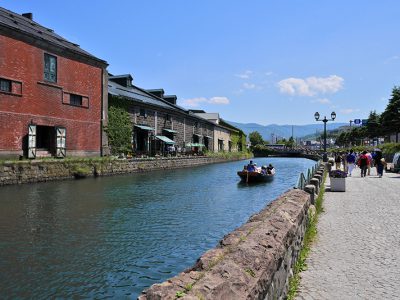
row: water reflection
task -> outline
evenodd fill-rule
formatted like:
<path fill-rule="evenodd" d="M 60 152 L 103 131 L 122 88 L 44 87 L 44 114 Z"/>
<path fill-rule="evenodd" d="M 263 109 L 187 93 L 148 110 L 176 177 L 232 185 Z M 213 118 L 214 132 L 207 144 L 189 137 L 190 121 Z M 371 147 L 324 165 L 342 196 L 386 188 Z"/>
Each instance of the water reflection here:
<path fill-rule="evenodd" d="M 256 160 L 259 165 L 273 163 L 277 170 L 274 181 L 252 185 L 240 184 L 236 171 L 243 168 L 244 161 L 205 166 L 192 169 L 172 170 L 122 176 L 6 187 L 0 188 L 0 275 L 0 289 L 7 298 L 110 298 L 134 298 L 147 286 L 164 280 L 191 266 L 201 253 L 214 246 L 224 235 L 246 221 L 250 215 L 258 211 L 273 199 L 296 183 L 298 174 L 314 164 L 310 160 L 276 158 Z"/>

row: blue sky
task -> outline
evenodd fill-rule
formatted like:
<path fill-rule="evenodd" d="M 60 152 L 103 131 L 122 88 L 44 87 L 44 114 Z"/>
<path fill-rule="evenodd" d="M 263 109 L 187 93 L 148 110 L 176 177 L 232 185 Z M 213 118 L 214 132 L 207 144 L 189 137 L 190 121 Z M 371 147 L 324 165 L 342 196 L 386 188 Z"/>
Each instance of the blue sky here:
<path fill-rule="evenodd" d="M 187 108 L 202 109 L 208 112 L 219 112 L 224 119 L 243 123 L 276 124 L 313 124 L 315 110 L 328 117 L 333 110 L 337 113 L 337 122 L 345 122 L 357 118 L 366 118 L 371 110 L 384 111 L 393 86 L 400 85 L 400 41 L 398 31 L 400 27 L 400 1 L 395 0 L 369 1 L 309 1 L 291 0 L 271 1 L 263 0 L 241 1 L 210 0 L 194 1 L 181 0 L 137 1 L 77 1 L 52 1 L 2 0 L 0 6 L 18 13 L 32 12 L 35 21 L 49 28 L 109 63 L 109 72 L 116 74 L 132 74 L 136 85 L 146 89 L 163 88 L 167 94 L 177 94 L 179 105 Z"/>

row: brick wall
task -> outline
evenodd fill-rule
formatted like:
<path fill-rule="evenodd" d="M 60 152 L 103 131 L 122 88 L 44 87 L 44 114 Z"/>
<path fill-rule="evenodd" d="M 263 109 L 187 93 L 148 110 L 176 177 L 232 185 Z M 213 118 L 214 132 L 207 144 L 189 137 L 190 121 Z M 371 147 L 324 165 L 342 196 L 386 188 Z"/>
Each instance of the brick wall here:
<path fill-rule="evenodd" d="M 20 95 L 14 94 L 0 93 L 0 155 L 22 155 L 24 144 L 28 131 L 28 124 L 32 123 L 44 126 L 59 126 L 66 127 L 67 135 L 66 143 L 67 147 L 67 154 L 100 155 L 102 76 L 102 69 L 80 62 L 65 58 L 23 42 L 4 36 L 0 36 L 0 77 L 22 83 L 22 91 Z M 57 83 L 52 83 L 44 81 L 44 52 L 57 57 Z M 69 93 L 81 95 L 88 99 L 88 108 L 77 107 L 67 104 L 69 99 L 65 99 Z"/>

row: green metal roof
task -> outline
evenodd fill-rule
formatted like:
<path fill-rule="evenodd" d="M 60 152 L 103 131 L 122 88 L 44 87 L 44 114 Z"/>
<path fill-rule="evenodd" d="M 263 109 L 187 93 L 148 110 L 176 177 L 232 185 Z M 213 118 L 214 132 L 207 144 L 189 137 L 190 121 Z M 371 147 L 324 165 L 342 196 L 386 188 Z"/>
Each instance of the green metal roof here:
<path fill-rule="evenodd" d="M 162 129 L 165 131 L 169 133 L 177 133 L 177 131 L 170 129 Z"/>
<path fill-rule="evenodd" d="M 175 142 L 167 137 L 165 136 L 156 136 L 156 138 L 162 141 L 167 144 L 175 144 Z"/>
<path fill-rule="evenodd" d="M 135 125 L 135 127 L 137 127 L 143 130 L 153 131 L 155 129 L 153 128 L 148 126 L 142 125 Z"/>

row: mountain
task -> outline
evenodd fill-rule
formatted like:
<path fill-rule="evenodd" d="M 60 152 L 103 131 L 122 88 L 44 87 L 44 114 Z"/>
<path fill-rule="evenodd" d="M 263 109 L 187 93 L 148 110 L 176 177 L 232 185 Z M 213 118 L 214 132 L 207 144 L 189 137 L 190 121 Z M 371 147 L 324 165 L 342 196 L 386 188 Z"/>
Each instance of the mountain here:
<path fill-rule="evenodd" d="M 272 134 L 275 140 L 277 136 L 278 139 L 283 138 L 289 139 L 292 135 L 292 127 L 293 129 L 293 138 L 302 138 L 305 136 L 314 134 L 315 136 L 316 133 L 320 134 L 324 131 L 324 126 L 322 122 L 317 124 L 301 125 L 283 125 L 271 124 L 266 126 L 255 123 L 241 123 L 230 121 L 226 121 L 236 127 L 240 128 L 247 135 L 252 132 L 257 131 L 262 135 L 263 139 L 267 141 L 272 141 Z M 336 129 L 342 126 L 346 126 L 348 124 L 346 123 L 327 122 L 327 131 Z"/>

